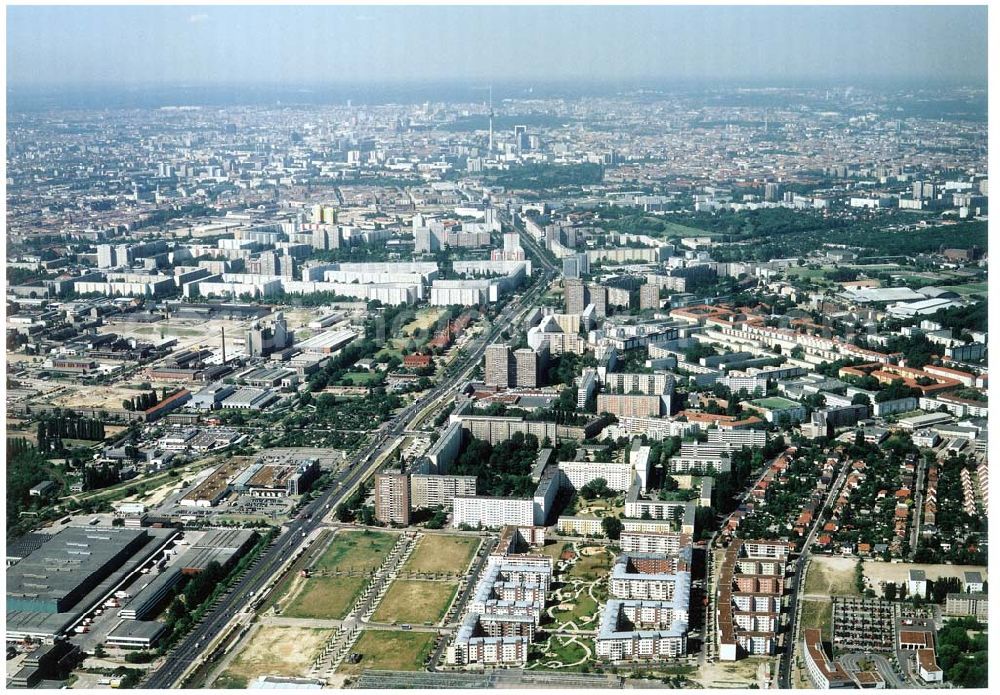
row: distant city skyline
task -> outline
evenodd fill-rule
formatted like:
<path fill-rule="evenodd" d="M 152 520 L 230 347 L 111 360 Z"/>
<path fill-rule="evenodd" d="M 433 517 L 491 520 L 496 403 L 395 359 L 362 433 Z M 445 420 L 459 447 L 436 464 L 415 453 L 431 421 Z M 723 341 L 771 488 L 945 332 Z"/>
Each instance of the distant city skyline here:
<path fill-rule="evenodd" d="M 987 12 L 985 6 L 848 6 L 804 7 L 787 6 L 505 7 L 185 6 L 141 7 L 13 6 L 8 8 L 7 79 L 11 88 L 99 85 L 326 83 L 475 80 L 635 82 L 639 81 L 791 83 L 950 82 L 985 87 L 987 76 Z"/>

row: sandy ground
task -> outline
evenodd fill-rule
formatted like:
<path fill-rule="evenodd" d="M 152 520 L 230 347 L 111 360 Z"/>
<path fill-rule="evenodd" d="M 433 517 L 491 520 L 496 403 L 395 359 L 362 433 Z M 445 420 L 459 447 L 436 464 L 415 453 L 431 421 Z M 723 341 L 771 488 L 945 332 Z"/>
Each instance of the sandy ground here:
<path fill-rule="evenodd" d="M 744 688 L 754 683 L 760 684 L 765 667 L 771 659 L 753 658 L 747 658 L 734 662 L 724 662 L 706 663 L 696 672 L 690 675 L 691 680 L 699 683 L 706 688 Z M 771 670 L 772 674 L 776 668 L 772 666 Z"/>
<path fill-rule="evenodd" d="M 258 629 L 242 651 L 227 670 L 235 675 L 244 676 L 249 683 L 261 675 L 269 675 L 304 676 L 311 666 L 316 653 L 332 634 L 332 630 L 291 627 L 262 626 Z"/>
<path fill-rule="evenodd" d="M 120 386 L 88 385 L 71 384 L 63 386 L 60 392 L 46 397 L 47 402 L 60 407 L 71 408 L 92 408 L 121 409 L 123 400 L 135 397 L 147 391 Z M 153 385 L 159 395 L 166 384 L 158 382 Z"/>
<path fill-rule="evenodd" d="M 906 583 L 910 569 L 922 569 L 925 573 L 928 580 L 936 580 L 943 577 L 956 576 L 964 581 L 964 571 L 977 571 L 981 573 L 984 580 L 988 580 L 987 567 L 982 566 L 932 564 L 896 563 L 871 562 L 865 561 L 865 574 L 873 588 L 877 588 L 882 582 Z"/>
<path fill-rule="evenodd" d="M 605 551 L 603 547 L 589 546 L 591 547 L 583 547 L 580 551 L 582 555 L 587 556 L 592 556 L 594 555 L 603 554 Z"/>
<path fill-rule="evenodd" d="M 414 320 L 404 326 L 403 331 L 410 336 L 416 329 L 426 330 L 432 327 L 445 311 L 443 307 L 431 307 L 418 311 Z"/>
<path fill-rule="evenodd" d="M 853 596 L 858 595 L 855 585 L 855 570 L 857 562 L 856 558 L 846 557 L 812 556 L 809 563 L 805 583 L 805 595 L 810 597 L 827 598 L 832 595 L 846 595 Z"/>
<path fill-rule="evenodd" d="M 857 560 L 852 557 L 838 557 L 812 556 L 806 580 L 806 596 L 817 598 L 833 595 L 858 595 L 854 588 L 854 573 Z M 961 579 L 965 571 L 979 571 L 985 580 L 988 580 L 987 568 L 982 566 L 904 563 L 890 563 L 867 560 L 863 563 L 867 586 L 880 594 L 882 583 L 889 582 L 904 584 L 908 581 L 909 569 L 922 569 L 929 580 L 955 576 Z M 814 576 L 818 572 L 820 576 Z"/>

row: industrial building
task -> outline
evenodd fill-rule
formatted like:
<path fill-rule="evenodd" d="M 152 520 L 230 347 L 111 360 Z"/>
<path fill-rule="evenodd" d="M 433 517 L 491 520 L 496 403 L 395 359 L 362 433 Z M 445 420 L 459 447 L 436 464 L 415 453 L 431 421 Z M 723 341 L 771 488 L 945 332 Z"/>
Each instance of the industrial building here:
<path fill-rule="evenodd" d="M 173 529 L 149 529 L 78 527 L 69 526 L 63 529 L 44 542 L 29 544 L 33 547 L 12 564 L 8 557 L 6 635 L 8 641 L 30 638 L 50 642 L 72 629 L 86 612 L 103 600 L 131 573 L 161 550 L 178 532 Z"/>

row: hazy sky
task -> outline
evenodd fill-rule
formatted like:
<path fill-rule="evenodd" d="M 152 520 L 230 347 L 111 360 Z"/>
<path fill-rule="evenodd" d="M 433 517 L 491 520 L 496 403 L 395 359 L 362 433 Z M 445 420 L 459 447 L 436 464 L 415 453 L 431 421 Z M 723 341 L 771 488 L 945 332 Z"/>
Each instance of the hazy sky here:
<path fill-rule="evenodd" d="M 985 83 L 987 72 L 987 13 L 985 7 L 781 7 L 447 7 L 309 7 L 228 6 L 106 7 L 8 6 L 7 79 L 13 86 L 112 83 L 296 83 L 470 79 L 555 81 L 584 78 L 603 80 L 718 80 L 863 82 L 871 80 L 924 79 Z"/>

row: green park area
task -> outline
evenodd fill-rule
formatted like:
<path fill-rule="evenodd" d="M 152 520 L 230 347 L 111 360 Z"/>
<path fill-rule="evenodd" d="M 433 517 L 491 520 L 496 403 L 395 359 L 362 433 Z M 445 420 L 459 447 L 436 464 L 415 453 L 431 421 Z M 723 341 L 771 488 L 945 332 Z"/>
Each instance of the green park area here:
<path fill-rule="evenodd" d="M 437 623 L 445 614 L 457 590 L 457 583 L 452 581 L 414 580 L 397 579 L 392 584 L 378 606 L 372 617 L 372 621 L 378 623 L 395 623 L 412 624 Z"/>
<path fill-rule="evenodd" d="M 480 544 L 480 539 L 475 537 L 429 534 L 422 537 L 403 567 L 403 571 L 464 575 Z"/>
<path fill-rule="evenodd" d="M 338 673 L 347 674 L 359 674 L 367 669 L 376 670 L 389 670 L 418 671 L 422 669 L 433 648 L 435 636 L 435 632 L 369 630 L 365 630 L 350 651 L 361 656 L 360 660 L 355 663 L 345 660 L 338 669 Z"/>

